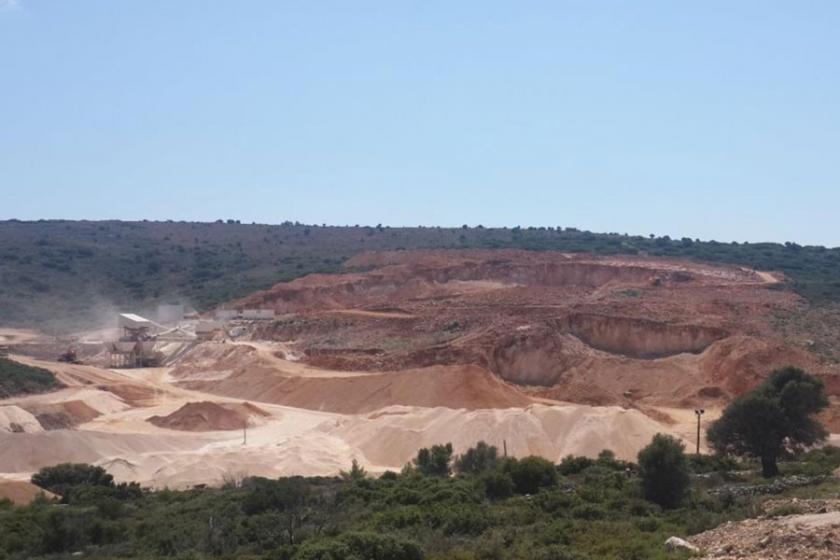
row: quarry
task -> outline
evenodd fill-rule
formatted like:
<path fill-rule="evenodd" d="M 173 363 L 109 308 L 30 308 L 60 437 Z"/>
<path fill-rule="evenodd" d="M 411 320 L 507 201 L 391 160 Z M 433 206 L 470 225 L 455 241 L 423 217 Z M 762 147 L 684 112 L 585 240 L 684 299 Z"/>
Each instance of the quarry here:
<path fill-rule="evenodd" d="M 729 401 L 760 383 L 775 368 L 795 364 L 821 377 L 832 396 L 832 407 L 820 419 L 831 432 L 840 432 L 838 366 L 778 333 L 772 318 L 802 304 L 781 274 L 662 258 L 500 250 L 418 250 L 362 253 L 348 261 L 342 274 L 309 274 L 198 314 L 181 304 L 162 304 L 151 319 L 129 308 L 113 315 L 108 324 L 59 338 L 32 330 L 1 328 L 0 345 L 12 360 L 51 371 L 63 387 L 48 392 L 15 396 L 0 400 L 0 480 L 21 483 L 42 467 L 61 462 L 85 462 L 103 466 L 118 479 L 156 488 L 219 484 L 229 476 L 335 475 L 356 460 L 370 472 L 398 471 L 422 447 L 450 441 L 458 452 L 485 440 L 514 456 L 538 455 L 556 462 L 570 454 L 596 457 L 604 448 L 629 461 L 657 432 L 675 435 L 692 450 L 696 443 L 695 409 L 705 409 L 704 423 L 715 418 Z"/>

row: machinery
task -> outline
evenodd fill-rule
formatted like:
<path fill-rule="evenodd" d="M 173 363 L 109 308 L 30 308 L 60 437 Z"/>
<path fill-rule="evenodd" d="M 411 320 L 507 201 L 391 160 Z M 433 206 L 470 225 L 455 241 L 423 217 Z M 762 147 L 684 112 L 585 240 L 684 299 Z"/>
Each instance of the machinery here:
<path fill-rule="evenodd" d="M 74 364 L 80 364 L 82 363 L 78 358 L 76 350 L 74 348 L 70 347 L 63 353 L 57 358 L 59 362 Z"/>

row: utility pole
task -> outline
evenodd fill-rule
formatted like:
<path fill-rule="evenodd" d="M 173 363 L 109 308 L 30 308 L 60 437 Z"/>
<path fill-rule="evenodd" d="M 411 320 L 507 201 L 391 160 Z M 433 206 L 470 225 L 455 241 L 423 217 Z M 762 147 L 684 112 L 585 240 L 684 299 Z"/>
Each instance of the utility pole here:
<path fill-rule="evenodd" d="M 506 457 L 507 457 L 507 447 L 506 440 L 503 440 L 503 456 Z"/>
<path fill-rule="evenodd" d="M 695 413 L 697 417 L 697 429 L 696 450 L 696 454 L 699 458 L 700 452 L 700 445 L 701 423 L 701 418 L 705 411 L 704 409 L 695 409 Z"/>

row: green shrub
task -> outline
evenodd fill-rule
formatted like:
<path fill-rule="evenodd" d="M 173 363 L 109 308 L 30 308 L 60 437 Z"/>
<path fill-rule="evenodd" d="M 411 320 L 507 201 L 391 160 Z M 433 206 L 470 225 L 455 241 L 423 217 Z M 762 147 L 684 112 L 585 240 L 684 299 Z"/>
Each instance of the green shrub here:
<path fill-rule="evenodd" d="M 0 357 L 0 399 L 20 394 L 40 393 L 60 388 L 65 386 L 56 380 L 52 372 L 42 368 L 34 367 L 19 363 L 4 357 Z"/>
<path fill-rule="evenodd" d="M 419 450 L 416 457 L 413 461 L 414 466 L 421 475 L 428 476 L 448 477 L 451 473 L 451 466 L 453 450 L 451 442 L 444 445 L 435 445 L 430 448 L 423 448 Z"/>
<path fill-rule="evenodd" d="M 114 486 L 113 477 L 100 467 L 86 464 L 64 463 L 58 465 L 42 468 L 30 478 L 32 483 L 51 492 L 64 496 L 75 486 L 85 485 L 110 487 Z"/>
<path fill-rule="evenodd" d="M 460 474 L 476 474 L 496 468 L 498 461 L 498 450 L 495 446 L 491 446 L 483 441 L 479 441 L 475 447 L 469 449 L 463 454 L 457 457 L 454 464 L 456 472 Z"/>
<path fill-rule="evenodd" d="M 509 473 L 499 470 L 483 473 L 480 479 L 486 497 L 491 500 L 499 500 L 507 498 L 513 495 L 514 491 L 514 483 Z"/>
<path fill-rule="evenodd" d="M 310 541 L 303 544 L 294 556 L 295 560 L 422 560 L 423 555 L 420 549 L 415 543 L 389 536 L 366 532 L 349 532 L 333 538 L 324 538 Z"/>
<path fill-rule="evenodd" d="M 504 469 L 509 475 L 513 482 L 515 492 L 519 494 L 533 494 L 537 492 L 542 488 L 556 486 L 557 482 L 557 471 L 553 463 L 543 458 L 534 456 L 530 456 L 520 460 L 510 459 L 505 463 Z"/>
<path fill-rule="evenodd" d="M 597 504 L 592 504 L 584 503 L 573 508 L 571 512 L 571 516 L 577 519 L 592 520 L 599 520 L 607 517 L 607 511 L 601 506 Z"/>
<path fill-rule="evenodd" d="M 562 475 L 567 476 L 578 474 L 589 467 L 595 464 L 595 460 L 587 457 L 568 455 L 562 459 L 557 468 L 558 472 Z"/>
<path fill-rule="evenodd" d="M 686 495 L 690 482 L 687 461 L 684 452 L 684 444 L 670 436 L 657 433 L 649 445 L 639 452 L 638 460 L 644 497 L 649 500 L 665 508 L 673 508 L 680 504 Z"/>

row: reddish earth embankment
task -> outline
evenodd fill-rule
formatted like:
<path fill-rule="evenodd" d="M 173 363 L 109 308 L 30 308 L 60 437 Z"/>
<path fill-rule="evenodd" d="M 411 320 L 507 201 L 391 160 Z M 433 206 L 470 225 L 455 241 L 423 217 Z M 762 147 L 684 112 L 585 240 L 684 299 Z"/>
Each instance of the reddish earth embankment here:
<path fill-rule="evenodd" d="M 417 370 L 349 377 L 283 377 L 245 372 L 223 380 L 199 381 L 186 381 L 179 384 L 183 387 L 222 395 L 307 409 L 343 413 L 356 413 L 367 412 L 393 405 L 432 407 L 444 407 L 457 409 L 505 408 L 526 406 L 533 401 L 480 366 L 440 366 Z"/>
<path fill-rule="evenodd" d="M 795 294 L 783 289 L 784 277 L 739 267 L 648 257 L 601 257 L 547 252 L 454 250 L 371 253 L 351 258 L 347 274 L 310 276 L 276 286 L 235 303 L 241 307 L 272 307 L 283 316 L 277 321 L 259 326 L 254 337 L 294 343 L 305 364 L 333 370 L 380 372 L 386 374 L 439 366 L 480 366 L 534 396 L 597 404 L 688 406 L 723 403 L 760 382 L 772 369 L 789 365 L 804 367 L 829 379 L 836 368 L 783 337 L 775 325 L 804 305 Z M 292 394 L 309 392 L 307 381 L 282 382 L 285 402 L 297 402 Z"/>
<path fill-rule="evenodd" d="M 154 425 L 163 428 L 185 431 L 195 431 L 240 430 L 252 424 L 269 416 L 267 412 L 249 403 L 219 403 L 204 401 L 188 403 L 172 413 L 165 416 L 152 416 L 147 420 Z"/>

